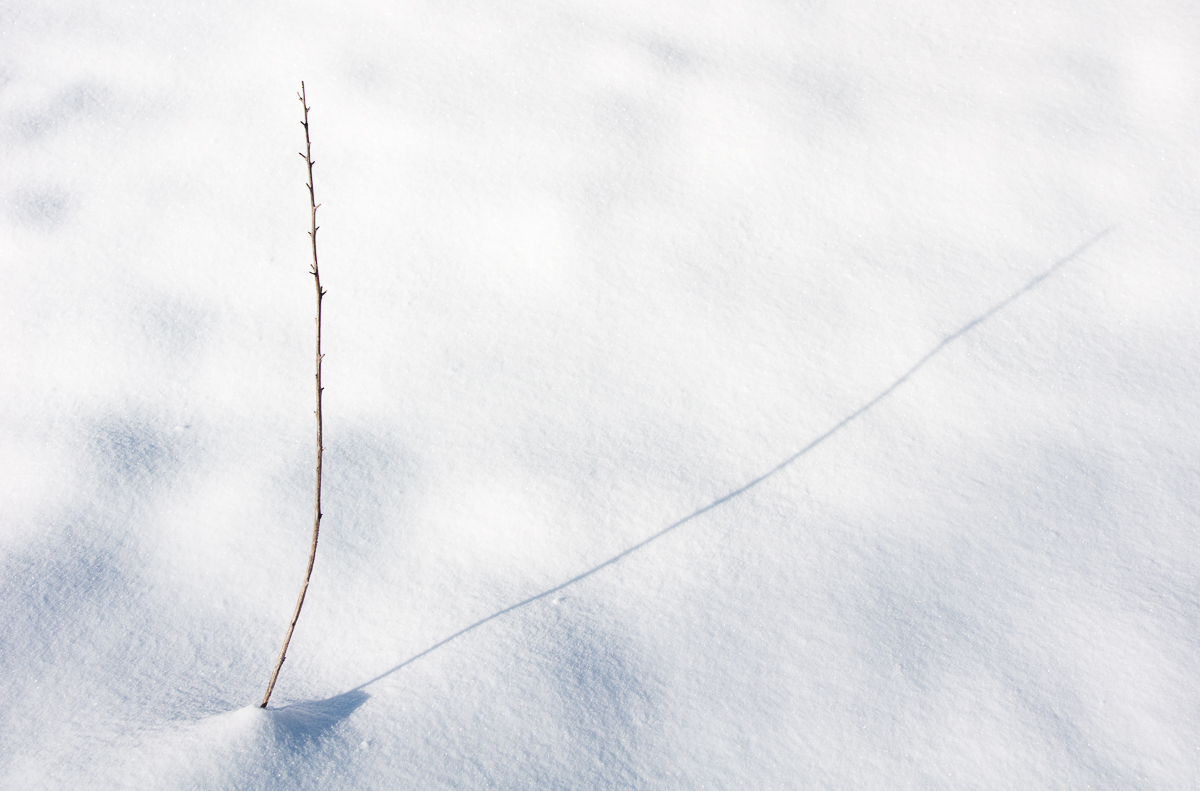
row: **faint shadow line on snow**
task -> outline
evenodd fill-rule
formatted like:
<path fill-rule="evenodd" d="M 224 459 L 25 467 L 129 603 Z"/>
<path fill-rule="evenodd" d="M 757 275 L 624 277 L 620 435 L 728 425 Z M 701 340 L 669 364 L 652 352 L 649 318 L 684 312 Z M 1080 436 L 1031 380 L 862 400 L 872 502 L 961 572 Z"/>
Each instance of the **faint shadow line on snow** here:
<path fill-rule="evenodd" d="M 780 472 L 811 451 L 889 396 L 950 344 L 971 331 L 1035 288 L 1065 265 L 1081 255 L 1114 230 L 1116 226 L 1109 226 L 1083 243 L 1005 298 L 946 337 L 886 388 L 801 449 L 759 476 L 597 565 L 558 585 L 495 612 L 469 625 L 349 691 L 356 692 L 383 679 L 477 628 L 512 612 L 565 589 L 620 561 L 696 518 L 736 498 Z"/>

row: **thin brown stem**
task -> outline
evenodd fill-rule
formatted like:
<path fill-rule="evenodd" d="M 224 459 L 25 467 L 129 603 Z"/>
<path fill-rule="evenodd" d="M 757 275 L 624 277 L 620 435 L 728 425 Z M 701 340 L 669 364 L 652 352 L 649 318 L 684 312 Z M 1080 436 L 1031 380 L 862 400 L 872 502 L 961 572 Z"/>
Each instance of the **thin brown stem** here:
<path fill-rule="evenodd" d="M 316 442 L 317 455 L 316 460 L 315 496 L 312 542 L 303 584 L 276 664 L 260 707 L 266 708 L 286 656 L 286 652 L 300 614 L 314 566 L 321 519 L 321 495 L 323 448 L 322 386 L 321 319 L 322 299 L 326 292 L 322 289 L 320 281 L 316 237 L 318 229 L 316 216 L 319 205 L 315 200 L 313 173 L 314 162 L 311 156 L 311 140 L 309 132 L 308 113 L 311 108 L 307 105 L 305 88 L 302 80 L 302 89 L 298 96 L 304 109 L 304 125 L 306 140 L 306 151 L 299 153 L 307 162 L 311 213 L 311 228 L 310 235 L 313 259 L 310 273 L 314 278 L 316 293 L 316 354 L 315 358 L 316 400 L 315 414 L 317 427 Z"/>

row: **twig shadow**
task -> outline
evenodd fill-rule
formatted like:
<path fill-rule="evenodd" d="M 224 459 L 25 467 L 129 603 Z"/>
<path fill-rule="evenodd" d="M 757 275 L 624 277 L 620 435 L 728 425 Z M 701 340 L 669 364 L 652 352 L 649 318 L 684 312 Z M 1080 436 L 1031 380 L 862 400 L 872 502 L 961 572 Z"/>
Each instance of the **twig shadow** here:
<path fill-rule="evenodd" d="M 277 737 L 284 741 L 295 742 L 304 742 L 317 739 L 346 718 L 364 703 L 370 696 L 359 687 L 324 700 L 303 702 L 275 709 L 266 710 Z"/>
<path fill-rule="evenodd" d="M 796 452 L 759 476 L 597 565 L 558 585 L 495 612 L 469 625 L 369 680 L 362 683 L 340 697 L 358 692 L 481 626 L 491 621 L 563 590 L 622 560 L 689 522 L 749 491 L 797 461 L 889 396 L 950 344 L 977 327 L 1035 288 L 1062 267 L 1082 254 L 1114 230 L 1115 226 L 1110 226 L 1092 237 L 1033 278 L 1020 288 L 943 339 L 918 361 L 882 391 Z"/>

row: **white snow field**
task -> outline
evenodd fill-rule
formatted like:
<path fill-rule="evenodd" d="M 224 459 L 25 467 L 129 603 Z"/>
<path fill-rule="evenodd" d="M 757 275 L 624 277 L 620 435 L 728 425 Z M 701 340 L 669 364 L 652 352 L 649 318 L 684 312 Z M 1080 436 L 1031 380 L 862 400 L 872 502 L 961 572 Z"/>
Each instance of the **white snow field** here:
<path fill-rule="evenodd" d="M 6 0 L 0 3 L 0 781 L 2 789 L 1181 789 L 1198 787 L 1200 757 L 1200 6 L 1191 0 L 963 2 L 520 2 L 166 3 Z M 269 710 L 258 708 L 299 590 L 310 541 L 314 452 L 312 290 L 299 85 L 310 97 L 325 304 L 325 516 L 312 586 Z"/>

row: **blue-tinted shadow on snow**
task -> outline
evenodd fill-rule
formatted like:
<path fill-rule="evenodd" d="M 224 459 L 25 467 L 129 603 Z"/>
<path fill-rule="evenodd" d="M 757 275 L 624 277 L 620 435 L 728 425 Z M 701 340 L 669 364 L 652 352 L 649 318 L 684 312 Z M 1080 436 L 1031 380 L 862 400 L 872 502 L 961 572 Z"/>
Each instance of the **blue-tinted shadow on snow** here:
<path fill-rule="evenodd" d="M 302 742 L 311 741 L 319 738 L 336 725 L 344 720 L 369 698 L 368 694 L 359 688 L 323 700 L 302 702 L 275 709 L 266 709 L 276 736 L 282 740 L 292 742 Z"/>
<path fill-rule="evenodd" d="M 561 591 L 620 561 L 689 522 L 747 492 L 788 467 L 884 400 L 953 342 L 971 331 L 1035 288 L 1066 264 L 1078 257 L 1114 230 L 1113 225 L 1097 234 L 1054 263 L 1023 286 L 943 339 L 926 354 L 886 388 L 795 453 L 752 480 L 588 570 L 556 586 L 502 609 L 475 622 L 344 694 L 351 694 L 379 681 L 486 623 Z"/>

